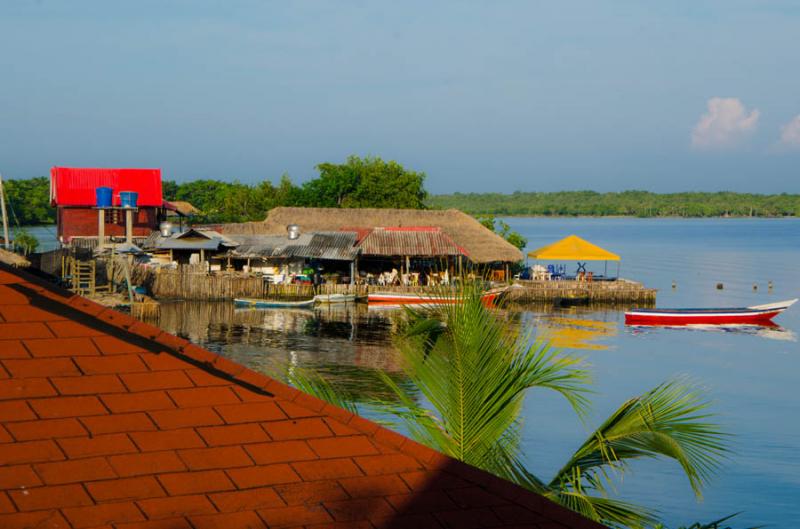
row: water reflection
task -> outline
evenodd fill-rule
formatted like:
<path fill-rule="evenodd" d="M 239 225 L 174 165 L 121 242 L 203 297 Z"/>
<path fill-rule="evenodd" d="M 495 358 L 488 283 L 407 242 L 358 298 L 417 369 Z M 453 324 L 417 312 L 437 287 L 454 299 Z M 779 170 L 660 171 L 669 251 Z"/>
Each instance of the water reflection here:
<path fill-rule="evenodd" d="M 392 345 L 390 337 L 402 313 L 373 313 L 363 305 L 325 306 L 314 310 L 292 309 L 238 309 L 230 302 L 173 302 L 162 304 L 158 325 L 166 331 L 178 335 L 258 371 L 273 375 L 280 366 L 290 365 L 311 368 L 334 380 L 339 385 L 351 392 L 356 400 L 363 403 L 376 399 L 389 397 L 377 379 L 377 370 L 388 372 L 400 385 L 408 385 L 400 371 L 397 351 Z"/>
<path fill-rule="evenodd" d="M 635 335 L 656 335 L 663 332 L 707 332 L 726 333 L 748 335 L 773 340 L 793 342 L 797 342 L 797 334 L 793 331 L 773 323 L 764 325 L 692 325 L 670 326 L 626 326 L 626 332 Z"/>

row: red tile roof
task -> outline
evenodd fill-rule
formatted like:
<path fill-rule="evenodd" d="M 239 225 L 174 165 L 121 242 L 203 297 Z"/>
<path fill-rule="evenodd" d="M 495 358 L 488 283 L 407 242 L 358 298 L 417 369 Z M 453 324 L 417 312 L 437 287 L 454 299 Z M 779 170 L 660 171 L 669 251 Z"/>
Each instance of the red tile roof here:
<path fill-rule="evenodd" d="M 59 528 L 178 529 L 292 527 L 480 527 L 597 528 L 602 527 L 521 488 L 440 454 L 358 416 L 353 415 L 137 320 L 56 288 L 31 275 L 0 264 L 0 527 L 7 529 L 35 527 Z"/>

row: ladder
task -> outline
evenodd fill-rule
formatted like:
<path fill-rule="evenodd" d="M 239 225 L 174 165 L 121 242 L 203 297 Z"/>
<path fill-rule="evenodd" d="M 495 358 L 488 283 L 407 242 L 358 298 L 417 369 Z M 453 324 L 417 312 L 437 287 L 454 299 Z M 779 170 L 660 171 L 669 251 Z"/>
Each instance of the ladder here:
<path fill-rule="evenodd" d="M 97 285 L 95 279 L 95 274 L 97 266 L 95 261 L 80 261 L 74 258 L 70 260 L 71 266 L 72 286 L 71 290 L 77 294 L 84 295 L 93 295 Z"/>

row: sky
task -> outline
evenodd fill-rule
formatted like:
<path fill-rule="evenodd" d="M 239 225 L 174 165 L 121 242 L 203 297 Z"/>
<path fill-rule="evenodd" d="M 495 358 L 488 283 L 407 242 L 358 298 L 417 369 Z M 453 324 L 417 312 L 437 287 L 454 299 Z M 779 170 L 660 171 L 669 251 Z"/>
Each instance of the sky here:
<path fill-rule="evenodd" d="M 381 156 L 427 174 L 426 186 L 433 193 L 643 189 L 659 192 L 687 191 L 800 192 L 800 2 L 795 0 L 583 1 L 389 1 L 141 0 L 126 2 L 68 0 L 6 0 L 0 3 L 0 173 L 15 179 L 48 174 L 50 166 L 160 167 L 166 179 L 214 178 L 252 183 L 289 174 L 296 183 L 315 177 L 317 163 L 344 161 L 349 154 Z"/>

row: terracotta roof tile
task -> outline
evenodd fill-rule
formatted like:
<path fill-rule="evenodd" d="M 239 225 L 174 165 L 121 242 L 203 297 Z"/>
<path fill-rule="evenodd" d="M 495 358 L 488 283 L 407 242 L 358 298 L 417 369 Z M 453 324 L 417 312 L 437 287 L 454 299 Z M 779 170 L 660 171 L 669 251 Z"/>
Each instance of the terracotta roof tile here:
<path fill-rule="evenodd" d="M 601 527 L 530 492 L 437 453 L 413 441 L 148 325 L 52 286 L 37 277 L 0 265 L 0 528 L 30 527 L 142 529 L 233 529 L 279 527 L 480 527 L 521 526 L 595 528 Z"/>

